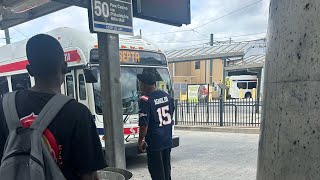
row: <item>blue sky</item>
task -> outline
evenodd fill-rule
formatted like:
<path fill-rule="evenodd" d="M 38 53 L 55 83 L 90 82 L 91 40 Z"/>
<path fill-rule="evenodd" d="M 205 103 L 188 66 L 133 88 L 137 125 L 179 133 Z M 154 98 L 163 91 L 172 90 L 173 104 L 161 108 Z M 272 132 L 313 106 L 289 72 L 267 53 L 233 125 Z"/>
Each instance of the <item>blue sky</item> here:
<path fill-rule="evenodd" d="M 141 28 L 143 37 L 156 44 L 163 49 L 168 49 L 181 48 L 191 46 L 203 46 L 203 44 L 208 42 L 210 33 L 214 33 L 215 39 L 221 41 L 228 40 L 230 36 L 236 36 L 246 34 L 253 34 L 255 35 L 236 37 L 232 37 L 232 40 L 237 41 L 250 40 L 265 37 L 267 30 L 269 0 L 265 0 L 238 12 L 223 18 L 200 28 L 196 29 L 199 33 L 190 30 L 238 9 L 253 3 L 258 0 L 191 0 L 192 22 L 190 25 L 181 27 L 176 27 L 134 18 L 134 28 L 135 34 L 138 34 Z M 84 31 L 88 31 L 88 25 L 87 10 L 82 8 L 75 7 L 71 7 L 57 12 L 37 19 L 14 27 L 18 30 L 11 28 L 10 31 L 13 43 L 39 33 L 43 33 L 59 27 L 72 27 Z M 173 32 L 176 31 L 186 31 L 184 32 L 172 33 L 166 34 L 166 32 Z M 3 32 L 0 30 L 0 38 L 4 36 Z M 6 42 L 0 39 L 0 44 L 2 45 Z"/>

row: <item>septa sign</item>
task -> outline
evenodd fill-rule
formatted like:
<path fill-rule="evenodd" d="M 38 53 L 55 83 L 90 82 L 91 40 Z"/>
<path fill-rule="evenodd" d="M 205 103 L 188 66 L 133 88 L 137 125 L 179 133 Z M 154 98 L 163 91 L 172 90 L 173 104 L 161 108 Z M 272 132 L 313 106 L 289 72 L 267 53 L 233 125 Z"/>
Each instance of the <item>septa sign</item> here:
<path fill-rule="evenodd" d="M 81 60 L 81 58 L 78 52 L 76 51 L 78 50 L 75 50 L 71 51 L 65 52 L 65 61 L 68 62 L 80 62 Z"/>

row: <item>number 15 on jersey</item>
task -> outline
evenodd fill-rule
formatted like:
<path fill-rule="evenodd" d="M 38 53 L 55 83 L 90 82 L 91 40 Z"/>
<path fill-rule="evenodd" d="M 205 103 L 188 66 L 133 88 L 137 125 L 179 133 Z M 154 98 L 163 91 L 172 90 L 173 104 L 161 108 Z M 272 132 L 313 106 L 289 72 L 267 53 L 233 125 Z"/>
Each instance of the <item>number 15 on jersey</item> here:
<path fill-rule="evenodd" d="M 159 126 L 160 127 L 171 124 L 172 123 L 172 119 L 170 114 L 169 112 L 170 108 L 169 110 L 169 105 L 166 106 L 162 107 L 161 107 L 157 109 L 159 120 L 160 121 Z"/>

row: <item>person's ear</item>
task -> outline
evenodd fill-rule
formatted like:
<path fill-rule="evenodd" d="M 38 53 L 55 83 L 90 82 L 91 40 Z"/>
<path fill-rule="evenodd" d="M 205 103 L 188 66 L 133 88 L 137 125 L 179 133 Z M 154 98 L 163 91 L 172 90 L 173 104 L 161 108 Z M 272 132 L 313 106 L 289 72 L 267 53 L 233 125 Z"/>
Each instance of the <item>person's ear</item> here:
<path fill-rule="evenodd" d="M 68 65 L 66 61 L 64 61 L 62 65 L 62 70 L 61 68 L 62 74 L 67 74 L 68 72 Z"/>
<path fill-rule="evenodd" d="M 31 67 L 28 63 L 28 65 L 26 65 L 26 68 L 28 72 L 31 77 L 34 77 L 34 72 L 33 72 Z"/>

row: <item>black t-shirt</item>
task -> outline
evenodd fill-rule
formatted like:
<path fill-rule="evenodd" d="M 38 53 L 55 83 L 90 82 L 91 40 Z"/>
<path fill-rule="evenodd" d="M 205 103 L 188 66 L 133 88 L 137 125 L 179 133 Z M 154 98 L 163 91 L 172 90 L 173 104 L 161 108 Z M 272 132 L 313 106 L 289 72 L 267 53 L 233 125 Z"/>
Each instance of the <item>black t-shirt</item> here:
<path fill-rule="evenodd" d="M 141 97 L 139 101 L 139 110 L 140 108 L 139 117 L 139 126 L 148 126 L 148 130 L 145 139 L 148 145 L 148 150 L 155 151 L 160 151 L 172 147 L 172 126 L 174 123 L 173 119 L 174 105 L 173 99 L 164 91 L 157 90 Z"/>
<path fill-rule="evenodd" d="M 44 133 L 44 135 L 50 144 L 51 146 L 52 154 L 67 180 L 79 180 L 79 174 L 83 174 L 102 169 L 107 166 L 106 165 L 100 141 L 92 115 L 88 108 L 74 100 L 71 100 L 64 106 Z M 17 93 L 16 98 L 16 105 L 19 117 L 24 127 L 28 127 L 37 116 L 45 105 L 54 96 L 51 94 L 39 93 L 28 90 L 22 90 Z M 8 130 L 3 111 L 2 104 L 2 98 L 0 101 L 0 159 L 2 158 L 4 146 L 8 135 Z"/>

